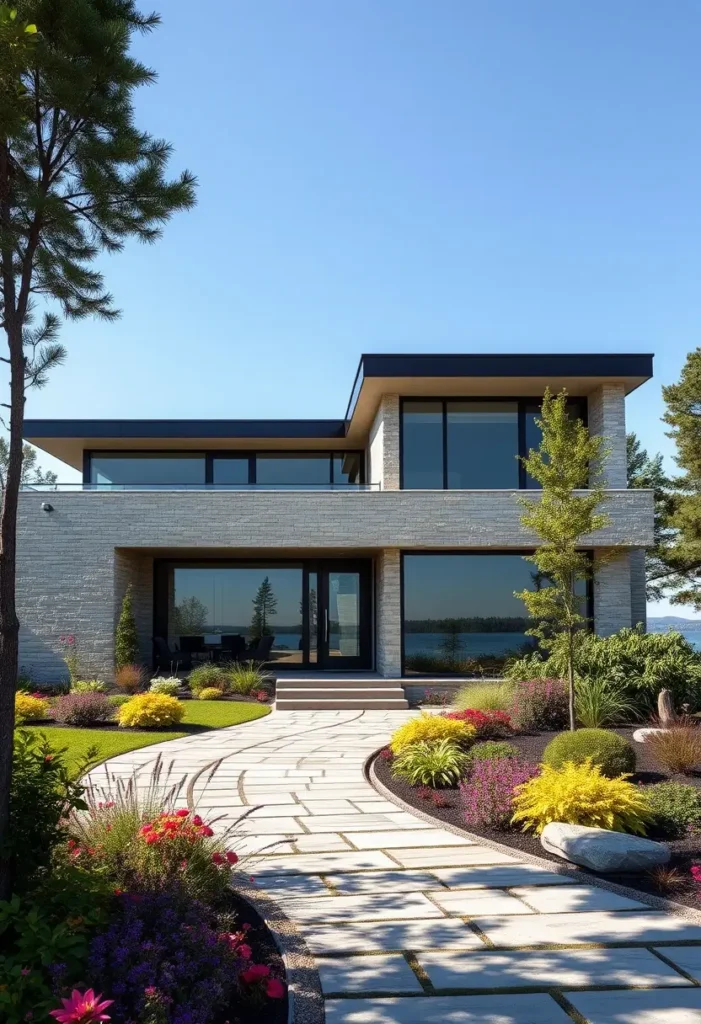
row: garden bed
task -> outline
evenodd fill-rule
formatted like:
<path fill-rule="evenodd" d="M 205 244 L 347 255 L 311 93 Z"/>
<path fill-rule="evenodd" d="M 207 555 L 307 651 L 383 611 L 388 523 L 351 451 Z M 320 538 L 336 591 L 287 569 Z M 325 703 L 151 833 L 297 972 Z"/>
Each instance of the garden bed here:
<path fill-rule="evenodd" d="M 437 806 L 432 795 L 425 799 L 426 791 L 392 775 L 390 761 L 378 755 L 372 764 L 378 779 L 392 794 L 423 813 L 472 835 L 478 835 L 516 850 L 571 867 L 585 875 L 590 873 L 545 850 L 537 836 L 514 829 L 504 831 L 465 826 L 457 787 L 433 790 L 439 803 L 445 801 L 445 806 Z M 661 890 L 647 873 L 621 873 L 596 876 L 658 896 L 663 896 L 695 908 L 699 908 L 699 890 L 688 873 L 692 864 L 701 862 L 701 834 L 689 835 L 679 839 L 663 839 L 651 831 L 648 837 L 667 844 L 673 854 L 668 868 L 675 868 L 683 882 Z M 674 775 L 667 772 L 655 761 L 648 747 L 632 740 L 633 727 L 612 730 L 633 744 L 637 757 L 636 771 L 630 780 L 642 786 L 670 781 L 693 785 L 701 790 L 701 771 L 688 775 Z M 522 758 L 534 764 L 540 764 L 545 747 L 559 732 L 542 732 L 509 737 L 508 742 L 517 748 Z"/>

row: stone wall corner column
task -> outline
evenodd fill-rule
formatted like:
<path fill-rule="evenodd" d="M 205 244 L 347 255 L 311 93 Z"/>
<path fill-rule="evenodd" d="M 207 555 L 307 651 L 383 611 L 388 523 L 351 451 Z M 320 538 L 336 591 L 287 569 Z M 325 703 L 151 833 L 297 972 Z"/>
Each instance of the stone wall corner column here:
<path fill-rule="evenodd" d="M 626 550 L 612 552 L 594 553 L 594 626 L 597 635 L 608 636 L 623 628 L 632 626 L 630 553 Z"/>
<path fill-rule="evenodd" d="M 640 548 L 631 550 L 630 557 L 631 609 L 633 626 L 642 624 L 644 630 L 647 630 L 646 597 L 646 575 L 645 568 L 646 554 L 644 549 Z"/>
<path fill-rule="evenodd" d="M 604 466 L 605 486 L 611 489 L 625 489 L 627 484 L 626 424 L 625 419 L 625 386 L 620 383 L 603 383 L 589 396 L 588 407 L 588 421 L 591 434 L 604 437 L 606 446 L 610 450 Z"/>
<path fill-rule="evenodd" d="M 378 554 L 376 561 L 376 667 L 379 674 L 388 678 L 398 678 L 401 674 L 401 587 L 400 552 L 396 549 L 385 549 Z"/>

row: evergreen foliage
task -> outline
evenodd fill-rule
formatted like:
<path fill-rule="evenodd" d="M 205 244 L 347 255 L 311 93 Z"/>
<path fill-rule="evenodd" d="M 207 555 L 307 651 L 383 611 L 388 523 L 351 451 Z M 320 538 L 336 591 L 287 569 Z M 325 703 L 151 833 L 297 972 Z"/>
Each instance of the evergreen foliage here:
<path fill-rule="evenodd" d="M 607 454 L 602 437 L 592 436 L 580 420 L 571 418 L 568 411 L 566 390 L 554 397 L 547 389 L 543 399 L 541 418 L 537 422 L 542 434 L 540 446 L 522 460 L 527 472 L 542 488 L 539 501 L 531 496 L 520 498 L 523 509 L 521 521 L 526 529 L 536 534 L 540 542 L 533 555 L 525 556 L 536 565 L 538 580 L 547 581 L 547 585 L 518 593 L 530 615 L 541 622 L 528 633 L 538 637 L 542 647 L 548 650 L 554 635 L 564 635 L 567 643 L 567 675 L 569 686 L 570 729 L 575 729 L 574 689 L 576 632 L 586 621 L 580 610 L 580 600 L 575 592 L 576 581 L 590 578 L 591 566 L 588 554 L 581 550 L 582 540 L 608 524 L 608 515 L 599 511 L 604 498 L 604 487 L 601 469 Z"/>
<path fill-rule="evenodd" d="M 139 663 L 140 655 L 138 634 L 133 610 L 132 593 L 131 585 L 129 585 L 123 599 L 121 611 L 115 635 L 115 665 L 118 670 L 125 666 Z"/>
<path fill-rule="evenodd" d="M 268 576 L 266 576 L 259 587 L 253 602 L 254 609 L 251 626 L 251 640 L 258 641 L 262 637 L 270 634 L 269 619 L 276 614 L 277 606 L 277 600 L 275 596 Z"/>

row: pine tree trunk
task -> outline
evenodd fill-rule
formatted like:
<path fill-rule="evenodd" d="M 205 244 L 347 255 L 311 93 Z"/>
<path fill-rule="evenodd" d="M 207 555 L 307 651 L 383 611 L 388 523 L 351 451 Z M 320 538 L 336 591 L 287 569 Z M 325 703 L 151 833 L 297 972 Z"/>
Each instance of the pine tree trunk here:
<path fill-rule="evenodd" d="M 571 731 L 575 731 L 575 702 L 574 673 L 574 639 L 572 626 L 568 627 L 568 684 L 569 722 Z"/>
<path fill-rule="evenodd" d="M 22 441 L 24 410 L 24 365 L 21 328 L 12 314 L 5 319 L 11 367 L 10 400 L 10 433 L 9 456 L 0 522 L 0 849 L 4 848 L 9 838 L 10 791 L 12 771 L 14 718 L 14 701 L 18 669 L 18 646 L 19 624 L 16 612 L 15 586 L 16 572 L 16 531 L 17 509 L 22 467 Z M 0 899 L 8 899 L 11 893 L 11 861 L 0 857 Z"/>

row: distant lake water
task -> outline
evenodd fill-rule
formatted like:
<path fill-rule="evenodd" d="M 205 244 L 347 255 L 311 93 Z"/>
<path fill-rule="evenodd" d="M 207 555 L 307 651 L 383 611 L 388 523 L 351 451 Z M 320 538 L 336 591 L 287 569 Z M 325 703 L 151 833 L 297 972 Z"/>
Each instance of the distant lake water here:
<path fill-rule="evenodd" d="M 697 650 L 701 650 L 701 630 L 690 629 L 679 626 L 668 626 L 653 626 L 649 628 L 648 632 L 661 633 L 667 632 L 670 628 L 682 634 Z"/>
<path fill-rule="evenodd" d="M 460 642 L 459 653 L 467 657 L 480 655 L 485 656 L 491 655 L 498 656 L 517 651 L 527 643 L 534 643 L 531 638 L 519 633 L 509 632 L 495 633 L 460 633 L 456 635 Z M 405 638 L 405 654 L 409 656 L 417 654 L 440 654 L 445 650 L 444 645 L 449 638 L 452 642 L 453 637 L 443 633 L 406 633 Z"/>

